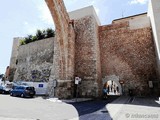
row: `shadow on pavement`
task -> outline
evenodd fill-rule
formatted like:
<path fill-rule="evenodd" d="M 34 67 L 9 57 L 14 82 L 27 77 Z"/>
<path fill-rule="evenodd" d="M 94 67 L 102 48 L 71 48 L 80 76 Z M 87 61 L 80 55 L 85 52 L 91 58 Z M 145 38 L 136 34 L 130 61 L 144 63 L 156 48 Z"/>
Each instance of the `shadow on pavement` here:
<path fill-rule="evenodd" d="M 97 111 L 101 110 L 102 113 L 108 113 L 108 112 L 105 108 L 106 104 L 107 104 L 118 98 L 120 96 L 108 96 L 108 97 L 107 99 L 99 100 L 93 100 L 89 101 L 81 102 L 67 103 L 72 105 L 77 109 L 79 116 L 81 116 L 87 114 L 93 113 Z"/>

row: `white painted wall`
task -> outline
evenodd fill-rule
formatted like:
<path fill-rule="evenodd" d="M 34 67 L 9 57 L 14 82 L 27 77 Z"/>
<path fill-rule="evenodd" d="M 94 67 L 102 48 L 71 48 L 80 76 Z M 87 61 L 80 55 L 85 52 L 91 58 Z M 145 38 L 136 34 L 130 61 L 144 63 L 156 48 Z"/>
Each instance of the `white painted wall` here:
<path fill-rule="evenodd" d="M 152 28 L 154 40 L 156 48 L 157 58 L 157 63 L 159 75 L 160 75 L 160 0 L 150 0 L 149 3 L 148 11 L 148 15 L 150 18 Z"/>
<path fill-rule="evenodd" d="M 83 18 L 83 17 L 93 15 L 95 17 L 96 21 L 100 27 L 101 24 L 100 21 L 97 15 L 93 6 L 88 6 L 90 7 L 87 7 L 80 9 L 70 12 L 69 11 L 69 15 L 70 19 L 75 19 L 75 20 Z"/>
<path fill-rule="evenodd" d="M 150 25 L 150 21 L 149 17 L 145 16 L 144 17 L 138 18 L 133 19 L 129 21 L 130 30 L 131 29 L 138 29 L 152 26 Z"/>
<path fill-rule="evenodd" d="M 128 21 L 129 23 L 129 28 L 132 29 L 138 29 L 142 28 L 149 27 L 151 26 L 149 17 L 147 16 L 147 12 L 146 14 L 144 13 L 145 14 L 134 15 L 136 16 L 131 16 L 124 18 L 115 20 L 111 23 L 115 24 L 113 23 L 119 23 Z"/>

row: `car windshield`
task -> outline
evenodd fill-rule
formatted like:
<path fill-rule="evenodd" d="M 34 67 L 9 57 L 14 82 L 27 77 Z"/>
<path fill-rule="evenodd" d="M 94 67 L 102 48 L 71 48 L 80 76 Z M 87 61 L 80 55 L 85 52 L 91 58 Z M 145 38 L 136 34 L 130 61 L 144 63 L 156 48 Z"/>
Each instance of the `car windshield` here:
<path fill-rule="evenodd" d="M 8 84 L 4 87 L 8 88 L 12 88 L 13 87 L 12 84 Z"/>
<path fill-rule="evenodd" d="M 24 89 L 24 87 L 23 87 L 19 86 L 21 87 L 16 87 L 16 89 Z"/>
<path fill-rule="evenodd" d="M 34 90 L 34 87 L 27 87 L 26 90 Z"/>

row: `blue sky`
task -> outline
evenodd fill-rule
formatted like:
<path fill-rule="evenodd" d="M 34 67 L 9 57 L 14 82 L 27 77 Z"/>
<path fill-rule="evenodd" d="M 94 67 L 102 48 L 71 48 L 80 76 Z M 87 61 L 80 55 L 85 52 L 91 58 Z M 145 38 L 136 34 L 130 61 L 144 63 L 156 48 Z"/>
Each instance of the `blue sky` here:
<path fill-rule="evenodd" d="M 50 13 L 46 5 L 44 0 L 2 0 L 4 1 L 0 1 L 0 36 L 1 43 L 0 48 L 0 73 L 4 73 L 7 66 L 9 66 L 12 47 L 13 38 L 16 37 L 24 37 L 30 34 L 34 34 L 35 33 L 37 29 L 45 29 L 49 27 L 53 28 L 54 30 L 54 24 L 51 17 Z M 123 16 L 125 17 L 133 15 L 142 13 L 147 12 L 148 2 L 148 0 L 64 0 L 67 10 L 67 11 L 71 11 L 91 5 L 93 5 L 101 22 L 101 24 L 110 24 L 113 19 L 121 18 Z"/>

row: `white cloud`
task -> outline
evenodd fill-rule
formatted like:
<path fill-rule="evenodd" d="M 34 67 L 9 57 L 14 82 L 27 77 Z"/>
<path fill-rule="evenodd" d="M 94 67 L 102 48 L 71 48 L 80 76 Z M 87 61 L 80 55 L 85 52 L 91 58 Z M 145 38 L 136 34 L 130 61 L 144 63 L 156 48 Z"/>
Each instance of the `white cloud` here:
<path fill-rule="evenodd" d="M 31 35 L 35 34 L 35 33 L 37 29 L 37 27 L 32 25 L 27 22 L 24 22 L 24 26 L 25 30 L 24 32 L 28 34 L 33 34 Z"/>
<path fill-rule="evenodd" d="M 100 0 L 87 0 L 82 2 L 78 0 L 64 0 L 65 5 L 67 9 L 67 11 L 72 11 L 77 9 L 82 8 L 86 6 L 93 5 L 98 16 L 99 16 L 99 14 L 101 10 L 100 5 L 101 5 L 99 1 Z M 45 2 L 40 2 L 36 4 L 37 7 L 40 13 L 40 16 L 39 16 L 42 21 L 50 25 L 54 25 L 54 20 L 53 22 L 52 17 L 48 8 Z M 102 0 L 101 2 L 105 1 L 106 0 Z"/>
<path fill-rule="evenodd" d="M 147 0 L 133 0 L 128 3 L 130 4 L 132 5 L 133 4 L 145 4 L 149 1 Z"/>
<path fill-rule="evenodd" d="M 53 25 L 54 23 L 52 17 L 48 8 L 46 4 L 40 4 L 38 5 L 38 9 L 40 12 L 40 16 L 39 16 L 41 20 L 48 24 L 49 24 Z"/>
<path fill-rule="evenodd" d="M 25 20 L 24 25 L 28 25 L 28 22 L 26 21 Z"/>
<path fill-rule="evenodd" d="M 42 26 L 38 26 L 37 28 L 37 25 L 32 23 L 30 23 L 26 21 L 25 21 L 23 22 L 24 26 L 23 26 L 25 31 L 22 31 L 26 34 L 27 32 L 27 35 L 31 35 L 29 34 L 34 35 L 36 33 L 37 29 L 38 29 L 42 30 L 46 28 Z"/>

